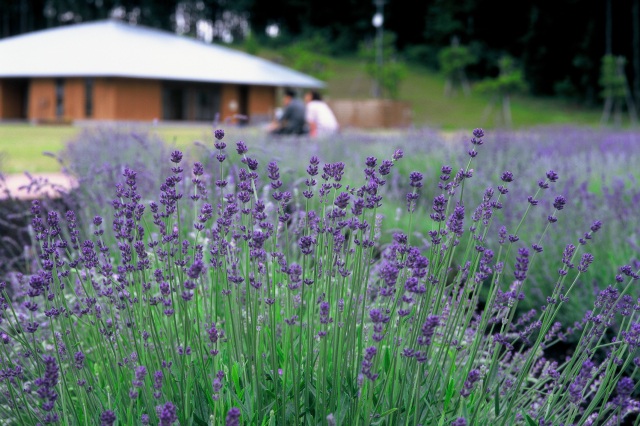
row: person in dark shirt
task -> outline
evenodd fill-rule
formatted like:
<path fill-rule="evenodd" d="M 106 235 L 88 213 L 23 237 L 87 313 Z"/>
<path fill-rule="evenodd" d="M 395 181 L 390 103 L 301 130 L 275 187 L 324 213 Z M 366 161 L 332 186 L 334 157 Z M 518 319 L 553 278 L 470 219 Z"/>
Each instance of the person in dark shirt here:
<path fill-rule="evenodd" d="M 284 94 L 283 103 L 284 107 L 282 115 L 280 118 L 270 131 L 271 135 L 304 135 L 308 133 L 305 114 L 306 114 L 306 109 L 305 104 L 302 100 L 297 98 L 294 90 L 286 89 Z"/>

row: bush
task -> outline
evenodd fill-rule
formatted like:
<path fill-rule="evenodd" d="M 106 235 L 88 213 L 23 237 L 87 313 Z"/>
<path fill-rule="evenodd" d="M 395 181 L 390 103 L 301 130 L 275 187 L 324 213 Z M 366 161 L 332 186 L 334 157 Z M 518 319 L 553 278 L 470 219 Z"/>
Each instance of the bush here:
<path fill-rule="evenodd" d="M 157 193 L 159 184 L 171 170 L 164 159 L 168 158 L 171 151 L 171 146 L 154 133 L 134 127 L 102 125 L 83 129 L 74 138 L 67 142 L 64 149 L 58 156 L 58 161 L 63 165 L 63 171 L 76 179 L 79 185 L 77 190 L 72 193 L 73 200 L 68 200 L 75 204 L 85 223 L 90 223 L 93 216 L 85 218 L 83 212 L 90 211 L 96 214 L 106 214 L 113 194 L 111 192 L 121 180 L 123 171 L 127 168 L 136 170 L 137 192 L 143 199 L 147 200 Z"/>

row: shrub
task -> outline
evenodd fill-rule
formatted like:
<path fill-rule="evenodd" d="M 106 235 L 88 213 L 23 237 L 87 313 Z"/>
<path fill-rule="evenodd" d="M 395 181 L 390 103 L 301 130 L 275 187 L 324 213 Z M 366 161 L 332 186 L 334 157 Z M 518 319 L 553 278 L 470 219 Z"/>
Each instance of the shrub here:
<path fill-rule="evenodd" d="M 629 293 L 639 272 L 624 264 L 577 327 L 566 328 L 556 320 L 582 275 L 595 266 L 589 250 L 603 223 L 592 221 L 582 241 L 566 246 L 557 260 L 552 291 L 541 310 L 516 315 L 540 249 L 518 239 L 519 226 L 510 232 L 493 224 L 495 213 L 508 209 L 514 173 L 495 169 L 500 184 L 479 191 L 480 203 L 471 207 L 463 199 L 477 173 L 472 166 L 484 144 L 484 131 L 476 129 L 463 167 L 441 166 L 429 216 L 417 214 L 417 205 L 424 196 L 424 174 L 416 170 L 408 174 L 403 202 L 410 221 L 376 257 L 376 245 L 381 235 L 382 193 L 403 155 L 399 149 L 383 161 L 371 155 L 364 158 L 364 181 L 345 181 L 345 162 L 323 162 L 311 156 L 301 188 L 284 186 L 278 163 L 260 164 L 241 141 L 230 154 L 221 131 L 215 131 L 216 168 L 206 168 L 198 161 L 185 171 L 182 152 L 171 152 L 172 170 L 162 182 L 157 202 L 144 203 L 138 191 L 136 171 L 125 167 L 113 201 L 113 246 L 105 243 L 107 228 L 104 218 L 95 216 L 89 230 L 93 237 L 81 240 L 74 212 L 44 214 L 36 201 L 32 206 L 32 225 L 38 247 L 40 271 L 22 278 L 11 299 L 4 293 L 0 338 L 3 355 L 0 412 L 4 418 L 23 424 L 66 422 L 70 424 L 160 423 L 233 424 L 469 424 L 615 424 L 639 409 L 634 396 L 640 331 L 635 302 Z M 573 332 L 581 337 L 568 358 L 549 358 L 554 345 Z M 533 199 L 539 199 L 562 179 L 552 170 L 544 171 Z M 557 195 L 548 214 L 561 222 L 565 203 Z M 415 237 L 413 230 L 418 225 L 429 228 L 427 243 Z M 519 223 L 526 223 L 534 203 L 529 203 Z M 233 175 L 229 163 L 234 156 L 241 161 Z M 481 307 L 480 295 L 484 288 L 488 297 Z"/>
<path fill-rule="evenodd" d="M 123 171 L 127 168 L 136 170 L 137 191 L 144 199 L 148 199 L 156 193 L 158 184 L 170 171 L 165 159 L 169 157 L 171 146 L 158 136 L 146 130 L 130 127 L 110 125 L 83 128 L 74 138 L 67 142 L 62 152 L 57 156 L 63 167 L 63 171 L 74 177 L 79 182 L 79 190 L 73 194 L 77 200 L 79 213 L 87 208 L 94 212 L 107 207 L 112 196 L 109 191 L 120 181 Z"/>

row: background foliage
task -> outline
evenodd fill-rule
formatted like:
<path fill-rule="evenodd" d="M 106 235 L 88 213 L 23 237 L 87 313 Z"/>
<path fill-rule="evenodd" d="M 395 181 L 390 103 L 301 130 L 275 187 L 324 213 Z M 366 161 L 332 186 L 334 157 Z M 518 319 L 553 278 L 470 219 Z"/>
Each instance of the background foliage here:
<path fill-rule="evenodd" d="M 458 37 L 461 44 L 468 46 L 478 60 L 469 70 L 470 77 L 476 79 L 498 75 L 498 59 L 507 53 L 522 62 L 524 75 L 533 94 L 565 96 L 593 104 L 602 102 L 598 95 L 601 57 L 608 53 L 628 59 L 627 76 L 636 99 L 640 96 L 640 25 L 638 0 L 589 0 L 585 1 L 567 0 L 540 3 L 478 0 L 430 0 L 418 3 L 394 0 L 384 4 L 384 28 L 397 35 L 397 49 L 408 57 L 432 68 L 438 68 L 438 51 L 450 45 L 452 37 Z M 213 27 L 212 41 L 232 40 L 241 44 L 250 33 L 258 40 L 276 46 L 320 36 L 333 54 L 349 55 L 356 52 L 361 41 L 375 37 L 375 30 L 370 21 L 377 8 L 371 0 L 276 0 L 268 2 L 253 0 L 166 0 L 158 2 L 147 0 L 35 0 L 27 2 L 0 0 L 0 38 L 55 26 L 106 18 L 114 16 L 137 23 L 196 36 L 199 23 L 209 22 Z M 279 37 L 270 39 L 264 30 L 275 24 L 279 29 Z"/>

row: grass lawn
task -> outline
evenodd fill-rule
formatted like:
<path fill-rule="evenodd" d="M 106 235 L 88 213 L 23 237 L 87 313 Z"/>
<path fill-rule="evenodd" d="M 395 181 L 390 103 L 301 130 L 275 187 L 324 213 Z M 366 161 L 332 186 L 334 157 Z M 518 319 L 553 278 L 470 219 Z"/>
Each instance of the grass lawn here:
<path fill-rule="evenodd" d="M 0 124 L 0 171 L 7 173 L 21 173 L 27 171 L 32 173 L 53 172 L 60 170 L 60 166 L 55 159 L 42 154 L 46 152 L 56 153 L 63 149 L 67 141 L 71 140 L 82 129 L 77 126 L 53 126 L 22 124 Z M 187 148 L 197 140 L 205 141 L 211 138 L 211 127 L 203 125 L 186 125 L 172 127 L 158 126 L 153 129 L 165 140 L 182 149 Z M 147 130 L 153 127 L 149 124 L 139 124 L 136 128 Z"/>
<path fill-rule="evenodd" d="M 76 133 L 77 128 L 70 126 L 35 126 L 23 124 L 2 124 L 0 128 L 0 170 L 6 173 L 17 173 L 25 171 L 36 173 L 54 171 L 58 170 L 59 166 L 53 158 L 42 155 L 44 151 L 56 152 L 62 149 L 66 141 Z"/>

